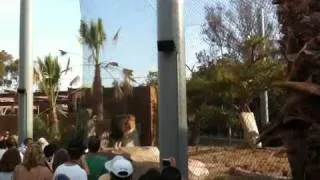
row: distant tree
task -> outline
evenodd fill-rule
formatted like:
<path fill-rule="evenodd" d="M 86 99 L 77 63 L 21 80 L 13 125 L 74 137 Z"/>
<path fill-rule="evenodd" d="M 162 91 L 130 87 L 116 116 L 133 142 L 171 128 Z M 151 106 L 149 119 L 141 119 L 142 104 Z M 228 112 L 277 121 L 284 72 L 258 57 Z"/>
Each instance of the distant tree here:
<path fill-rule="evenodd" d="M 243 112 L 251 112 L 250 105 L 262 90 L 272 88 L 273 82 L 284 79 L 286 65 L 279 61 L 268 60 L 259 60 L 253 63 L 247 61 L 243 62 L 225 59 L 220 59 L 206 71 L 206 73 L 199 71 L 194 74 L 187 84 L 188 106 L 188 112 L 190 115 L 194 114 L 199 119 L 204 119 L 199 116 L 202 108 L 212 106 L 216 109 L 226 112 L 232 117 L 231 112 L 237 113 L 240 118 L 241 122 L 247 120 L 242 115 Z M 246 129 L 245 125 L 243 129 Z M 203 123 L 199 121 L 200 124 Z"/>
<path fill-rule="evenodd" d="M 147 74 L 146 85 L 151 86 L 157 86 L 158 84 L 158 72 L 156 71 L 149 71 L 148 76 Z"/>
<path fill-rule="evenodd" d="M 7 52 L 3 50 L 1 51 L 0 52 L 0 77 L 2 80 L 3 76 L 7 75 L 6 74 L 6 67 L 7 63 L 13 61 L 13 56 Z"/>
<path fill-rule="evenodd" d="M 8 63 L 5 68 L 6 73 L 10 73 L 12 77 L 17 79 L 18 75 L 18 72 L 19 60 L 15 60 L 8 62 Z"/>
<path fill-rule="evenodd" d="M 133 85 L 131 84 L 136 83 L 136 81 L 133 77 L 133 70 L 125 68 L 123 68 L 122 71 L 122 77 L 121 81 L 114 79 L 113 86 L 113 90 L 115 99 L 118 101 L 122 101 L 124 106 L 123 108 L 124 113 L 128 113 L 128 106 L 127 108 L 128 103 L 128 99 L 131 95 L 132 96 Z"/>
<path fill-rule="evenodd" d="M 240 118 L 244 121 L 245 115 L 252 114 L 250 106 L 254 99 L 258 97 L 259 93 L 266 89 L 270 88 L 272 81 L 283 77 L 285 66 L 280 60 L 278 46 L 276 42 L 277 28 L 277 24 L 274 18 L 274 10 L 271 5 L 271 1 L 245 0 L 229 0 L 223 3 L 216 3 L 205 7 L 205 15 L 206 22 L 203 26 L 203 33 L 205 42 L 209 44 L 209 49 L 203 50 L 196 54 L 198 61 L 198 72 L 194 73 L 192 78 L 189 82 L 190 89 L 187 90 L 192 94 L 190 98 L 193 109 L 198 109 L 206 105 L 212 105 L 226 109 L 231 111 L 235 109 Z M 265 18 L 266 28 L 266 32 L 264 37 L 261 36 L 261 18 L 260 14 L 262 6 L 266 11 L 267 17 Z M 192 92 L 193 87 L 197 90 Z M 249 127 L 243 126 L 245 130 Z M 256 121 L 251 119 L 249 121 Z"/>
<path fill-rule="evenodd" d="M 269 53 L 263 53 L 263 55 L 276 56 L 276 52 L 274 52 L 276 44 L 275 38 L 277 34 L 277 24 L 275 18 L 275 12 L 270 0 L 265 1 L 251 0 L 229 0 L 223 3 L 216 3 L 213 5 L 209 5 L 205 7 L 206 18 L 206 22 L 203 26 L 204 41 L 208 43 L 210 48 L 208 54 L 212 57 L 222 57 L 226 54 L 231 57 L 241 60 L 248 60 L 252 59 L 252 49 L 247 48 L 248 43 L 243 42 L 254 39 L 256 40 L 261 34 L 261 19 L 260 12 L 261 8 L 265 8 L 267 15 L 265 19 L 266 27 L 266 37 L 264 44 L 266 46 L 265 51 Z M 260 44 L 259 42 L 256 46 L 249 46 L 252 48 L 258 49 Z M 275 57 L 271 58 L 275 60 Z"/>
<path fill-rule="evenodd" d="M 114 65 L 118 66 L 118 64 L 114 62 L 105 64 L 101 62 L 101 51 L 106 40 L 106 35 L 103 24 L 102 19 L 99 17 L 97 21 L 86 22 L 82 20 L 80 26 L 80 37 L 81 43 L 87 46 L 91 52 L 89 60 L 94 63 L 95 69 L 93 84 L 92 88 L 93 100 L 94 107 L 93 107 L 96 118 L 98 123 L 96 123 L 96 132 L 99 136 L 101 134 L 100 130 L 103 130 L 99 127 L 100 123 L 104 121 L 104 115 L 103 117 L 104 112 L 103 101 L 103 89 L 101 77 L 101 68 L 107 68 Z M 113 41 L 116 42 L 119 36 L 120 28 L 113 37 Z"/>

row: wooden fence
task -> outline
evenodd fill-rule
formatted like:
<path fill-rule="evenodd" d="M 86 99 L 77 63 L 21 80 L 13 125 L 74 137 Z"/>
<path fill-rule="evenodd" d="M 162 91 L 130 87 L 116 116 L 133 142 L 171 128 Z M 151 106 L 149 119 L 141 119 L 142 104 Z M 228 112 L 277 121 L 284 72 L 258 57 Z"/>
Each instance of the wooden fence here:
<path fill-rule="evenodd" d="M 136 116 L 138 127 L 139 127 L 141 144 L 146 146 L 153 145 L 156 134 L 156 130 L 155 126 L 157 117 L 157 95 L 155 88 L 147 86 L 145 87 L 134 87 L 132 95 L 122 100 L 118 101 L 113 97 L 113 88 L 104 88 L 104 114 L 105 118 L 110 118 L 116 115 L 129 113 Z M 59 93 L 58 104 L 68 106 L 67 108 L 69 112 L 69 118 L 61 119 L 63 121 L 74 123 L 75 105 L 75 100 L 76 98 L 82 108 L 92 108 L 91 91 L 89 88 L 80 90 L 72 89 Z M 0 114 L 0 132 L 6 131 L 17 132 L 17 107 L 18 109 L 16 94 L 0 94 L 0 109 L 9 108 L 14 109 L 8 114 Z M 35 113 L 41 112 L 47 109 L 48 107 L 47 99 L 43 93 L 34 93 L 34 99 Z"/>

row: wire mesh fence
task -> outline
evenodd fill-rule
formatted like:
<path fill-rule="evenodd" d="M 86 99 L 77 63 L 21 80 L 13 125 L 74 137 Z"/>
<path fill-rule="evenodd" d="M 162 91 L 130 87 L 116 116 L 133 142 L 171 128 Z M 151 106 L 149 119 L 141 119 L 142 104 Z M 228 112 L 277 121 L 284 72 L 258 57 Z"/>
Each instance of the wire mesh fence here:
<path fill-rule="evenodd" d="M 286 155 L 286 150 L 282 148 L 277 148 L 251 149 L 243 147 L 231 146 L 214 145 L 208 146 L 189 147 L 189 162 L 188 160 L 189 179 L 228 180 L 237 180 L 235 179 L 244 180 L 270 180 L 291 179 L 290 171 Z M 159 152 L 156 147 L 137 147 L 135 148 L 125 148 L 123 149 L 135 163 L 135 178 L 137 178 L 152 168 L 159 168 L 160 165 Z"/>
<path fill-rule="evenodd" d="M 79 0 L 81 19 L 87 22 L 101 18 L 106 30 L 107 40 L 102 48 L 101 57 L 101 63 L 107 67 L 108 63 L 117 63 L 116 67 L 101 68 L 101 76 L 102 84 L 106 87 L 110 87 L 107 91 L 108 96 L 104 101 L 106 110 L 105 115 L 114 115 L 128 113 L 133 113 L 141 123 L 137 125 L 143 145 L 156 145 L 157 136 L 152 130 L 156 129 L 157 119 L 157 99 L 155 103 L 150 96 L 151 89 L 141 87 L 133 91 L 133 96 L 128 99 L 120 100 L 115 98 L 115 92 L 124 93 L 112 82 L 124 82 L 123 71 L 134 73 L 129 77 L 135 80 L 131 82 L 132 87 L 155 83 L 158 77 L 149 75 L 149 71 L 157 71 L 157 20 L 156 13 L 157 9 L 156 0 L 137 0 L 133 2 L 126 0 Z M 280 147 L 256 149 L 248 148 L 244 139 L 239 137 L 230 139 L 226 136 L 220 137 L 214 127 L 219 123 L 225 126 L 234 121 L 234 113 L 225 112 L 226 106 L 218 107 L 222 110 L 218 112 L 216 107 L 212 109 L 208 108 L 203 110 L 203 106 L 197 106 L 193 114 L 189 112 L 189 118 L 199 112 L 205 112 L 200 119 L 207 122 L 200 125 L 199 130 L 209 132 L 210 136 L 201 135 L 197 146 L 189 146 L 188 152 L 189 158 L 189 176 L 195 179 L 247 179 L 288 179 L 291 175 L 285 149 Z M 238 25 L 236 20 L 233 22 L 226 18 L 231 15 L 237 9 L 226 4 L 227 2 L 216 0 L 185 0 L 184 19 L 186 54 L 186 65 L 187 79 L 191 78 L 194 72 L 199 70 L 198 66 L 202 66 L 199 59 L 224 57 L 230 48 L 228 42 L 235 42 L 235 36 L 241 36 L 240 28 L 250 31 L 246 36 L 251 37 L 251 29 L 260 29 L 255 27 L 258 22 L 256 17 L 252 22 Z M 69 52 L 67 50 L 80 48 L 61 47 L 70 59 L 78 61 L 71 65 L 74 70 L 73 74 L 80 73 L 82 83 L 80 87 L 91 87 L 94 79 L 95 64 L 91 61 L 91 53 L 87 46 L 78 52 Z M 136 177 L 152 167 L 159 167 L 159 152 L 156 148 L 138 147 L 136 150 L 124 149 L 129 154 L 136 164 Z M 89 97 L 82 97 L 81 92 L 74 93 L 66 92 L 65 98 L 60 97 L 62 101 L 72 104 L 73 108 L 79 104 L 84 108 L 90 108 L 95 105 Z M 276 91 L 270 96 L 271 110 L 270 116 L 272 120 L 279 114 L 280 108 L 275 102 L 280 100 Z M 230 8 L 214 23 L 226 25 L 217 28 L 211 23 L 209 6 L 218 6 L 211 13 L 222 12 L 225 7 Z M 218 33 L 226 27 L 234 26 L 235 32 L 226 35 L 223 30 L 221 35 L 207 33 L 208 28 L 215 29 Z M 253 110 L 257 117 L 258 127 L 260 122 L 257 99 L 252 99 Z M 71 76 L 68 74 L 60 78 L 64 88 L 67 89 Z M 226 44 L 217 51 L 212 44 L 218 45 L 217 38 L 226 39 Z M 61 0 L 66 7 L 67 12 L 75 4 L 68 4 L 66 0 Z M 72 36 L 79 38 L 78 23 Z M 72 110 L 69 115 L 74 121 L 77 112 Z M 271 37 L 273 42 L 278 38 L 279 33 Z M 114 34 L 120 32 L 117 38 L 113 41 Z M 61 49 L 56 44 L 50 49 Z M 255 12 L 243 15 L 256 16 Z M 276 26 L 274 29 L 270 28 L 270 33 L 277 30 Z M 266 17 L 272 18 L 274 14 L 270 13 Z M 208 54 L 200 54 L 206 49 Z M 237 8 L 246 10 L 247 6 Z M 73 100 L 78 98 L 79 102 L 74 103 Z M 204 90 L 197 94 L 206 94 Z M 253 4 L 261 1 L 252 0 Z M 51 108 L 46 104 L 44 109 Z M 227 20 L 226 24 L 219 22 Z M 58 35 L 58 39 L 65 38 Z M 248 55 L 244 53 L 238 57 Z M 273 18 L 269 22 L 275 22 Z M 241 2 L 231 0 L 230 2 Z M 73 19 L 78 22 L 80 19 Z M 210 118 L 207 112 L 211 113 Z M 252 55 L 256 52 L 252 50 Z M 210 98 L 205 96 L 205 100 Z M 237 128 L 241 128 L 238 123 Z"/>
<path fill-rule="evenodd" d="M 199 148 L 191 147 L 189 151 L 189 158 L 192 159 L 198 160 L 206 165 L 206 167 L 209 171 L 209 177 L 212 179 L 290 179 L 290 171 L 288 162 L 286 156 L 286 150 L 281 148 L 252 149 L 248 148 L 233 146 L 200 146 Z"/>

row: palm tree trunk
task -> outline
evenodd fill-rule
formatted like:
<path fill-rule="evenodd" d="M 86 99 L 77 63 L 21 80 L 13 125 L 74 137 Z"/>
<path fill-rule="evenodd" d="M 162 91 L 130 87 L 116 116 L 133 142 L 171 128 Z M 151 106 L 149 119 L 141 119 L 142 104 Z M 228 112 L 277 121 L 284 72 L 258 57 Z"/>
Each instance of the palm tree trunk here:
<path fill-rule="evenodd" d="M 100 64 L 96 64 L 95 67 L 95 71 L 93 85 L 93 92 L 94 112 L 96 116 L 97 123 L 96 124 L 96 135 L 101 135 L 103 131 L 103 127 L 99 127 L 103 121 L 104 120 L 103 101 L 103 89 L 102 85 L 101 76 Z"/>
<path fill-rule="evenodd" d="M 125 95 L 123 98 L 123 102 L 122 100 L 123 106 L 123 113 L 126 114 L 128 113 L 128 99 L 129 97 Z"/>
<path fill-rule="evenodd" d="M 58 118 L 57 113 L 56 105 L 54 105 L 53 104 L 51 113 L 52 119 L 52 139 L 59 139 L 59 132 L 60 134 L 59 127 L 59 122 Z"/>

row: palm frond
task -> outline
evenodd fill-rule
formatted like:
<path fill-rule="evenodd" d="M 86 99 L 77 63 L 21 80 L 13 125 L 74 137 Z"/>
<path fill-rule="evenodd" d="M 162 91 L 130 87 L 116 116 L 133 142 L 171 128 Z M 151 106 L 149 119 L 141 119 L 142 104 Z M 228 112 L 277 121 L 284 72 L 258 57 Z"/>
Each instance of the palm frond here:
<path fill-rule="evenodd" d="M 53 93 L 49 94 L 49 90 L 54 90 L 58 89 L 61 74 L 60 69 L 61 69 L 57 57 L 53 57 L 50 55 L 43 57 L 43 62 L 39 57 L 37 60 L 37 64 L 35 68 L 34 69 L 34 77 L 36 82 L 41 90 L 45 92 L 47 96 L 51 95 Z"/>
<path fill-rule="evenodd" d="M 116 44 L 119 38 L 120 33 L 121 29 L 121 27 L 119 28 L 118 29 L 115 34 L 112 40 L 114 45 Z"/>
<path fill-rule="evenodd" d="M 80 76 L 75 76 L 77 77 L 73 78 L 69 84 L 69 86 L 72 86 L 78 83 L 79 83 L 80 79 Z"/>
<path fill-rule="evenodd" d="M 59 49 L 60 55 L 61 56 L 63 56 L 67 54 L 67 52 L 63 50 Z"/>
<path fill-rule="evenodd" d="M 65 117 L 67 117 L 68 116 L 68 112 L 63 110 L 61 106 L 57 106 L 57 112 Z"/>
<path fill-rule="evenodd" d="M 68 60 L 67 64 L 66 69 L 65 68 L 62 72 L 61 70 L 61 74 L 64 73 L 66 74 L 64 75 L 66 75 L 68 71 L 72 70 L 72 68 L 70 66 L 70 58 L 68 58 Z"/>
<path fill-rule="evenodd" d="M 113 83 L 113 94 L 115 99 L 117 100 L 121 100 L 124 96 L 124 94 L 121 87 L 120 83 L 118 81 L 114 80 Z"/>
<path fill-rule="evenodd" d="M 106 39 L 106 35 L 104 31 L 103 23 L 101 18 L 100 18 L 96 21 L 85 22 L 82 19 L 79 32 L 80 34 L 80 39 L 81 43 L 87 46 L 91 51 L 91 57 L 88 58 L 88 60 L 93 60 L 94 63 L 99 63 L 100 53 L 101 48 L 102 48 L 104 43 Z"/>

